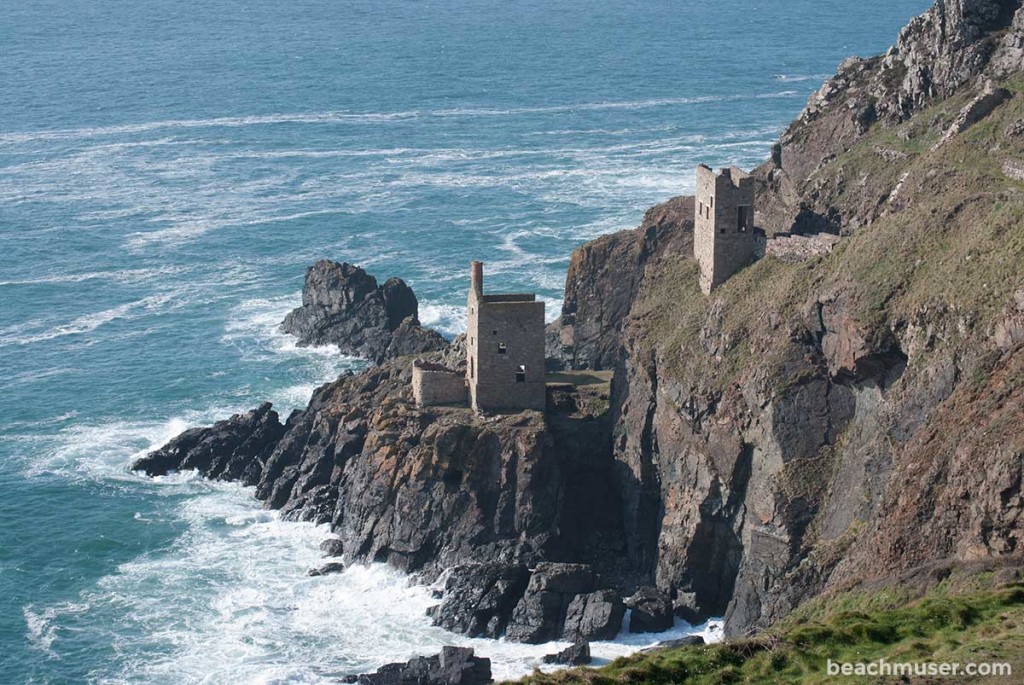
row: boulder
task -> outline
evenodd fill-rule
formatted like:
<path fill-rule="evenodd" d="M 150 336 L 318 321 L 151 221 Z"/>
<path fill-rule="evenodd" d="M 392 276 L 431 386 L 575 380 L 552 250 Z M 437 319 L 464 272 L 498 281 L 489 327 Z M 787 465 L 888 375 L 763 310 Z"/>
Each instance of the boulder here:
<path fill-rule="evenodd" d="M 342 540 L 335 538 L 328 538 L 320 543 L 319 548 L 324 554 L 325 557 L 338 557 L 343 555 L 344 547 Z"/>
<path fill-rule="evenodd" d="M 315 577 L 344 572 L 346 566 L 340 562 L 329 562 L 317 568 L 311 569 L 308 571 L 307 575 L 311 577 Z"/>
<path fill-rule="evenodd" d="M 633 596 L 625 600 L 625 604 L 631 611 L 629 631 L 633 633 L 651 633 L 662 632 L 669 629 L 673 626 L 674 621 L 672 604 L 667 595 L 656 588 L 647 586 L 640 588 Z"/>
<path fill-rule="evenodd" d="M 567 610 L 562 637 L 566 640 L 580 641 L 595 640 L 613 640 L 621 629 L 626 606 L 619 594 L 612 590 L 599 590 L 591 593 L 579 594 L 571 601 Z"/>
<path fill-rule="evenodd" d="M 563 650 L 554 654 L 550 654 L 543 657 L 544 663 L 553 664 L 560 664 L 572 666 L 585 665 L 591 663 L 590 643 L 585 642 L 577 642 Z"/>
<path fill-rule="evenodd" d="M 394 663 L 383 666 L 374 673 L 346 677 L 343 682 L 364 685 L 485 685 L 492 682 L 490 660 L 474 656 L 474 651 L 469 648 L 444 647 L 439 655 L 428 657 L 418 657 L 404 663 Z"/>
<path fill-rule="evenodd" d="M 527 586 L 529 572 L 525 566 L 495 563 L 461 565 L 450 570 L 445 583 L 442 602 L 428 611 L 434 625 L 473 637 L 497 638 L 504 632 L 513 611 Z"/>
<path fill-rule="evenodd" d="M 576 595 L 588 593 L 593 590 L 594 578 L 592 569 L 588 565 L 544 562 L 538 564 L 532 574 L 524 595 L 513 611 L 506 633 L 506 638 L 511 641 L 537 644 L 557 639 L 562 635 L 568 607 Z"/>
<path fill-rule="evenodd" d="M 692 625 L 698 625 L 710 618 L 710 615 L 705 609 L 701 608 L 698 602 L 696 593 L 684 592 L 679 592 L 673 604 L 673 612 L 675 616 Z"/>

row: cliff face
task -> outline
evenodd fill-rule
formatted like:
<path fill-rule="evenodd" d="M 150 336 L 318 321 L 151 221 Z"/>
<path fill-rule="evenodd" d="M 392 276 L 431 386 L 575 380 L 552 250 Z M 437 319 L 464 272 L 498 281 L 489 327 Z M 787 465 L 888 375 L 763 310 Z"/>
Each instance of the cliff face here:
<path fill-rule="evenodd" d="M 775 622 L 807 599 L 940 562 L 947 567 L 990 558 L 1020 558 L 1024 543 L 1024 244 L 1024 12 L 1017 1 L 943 0 L 910 24 L 886 56 L 845 62 L 781 138 L 769 161 L 758 169 L 757 223 L 772 231 L 829 231 L 843 235 L 830 253 L 783 260 L 770 253 L 706 297 L 699 292 L 693 252 L 693 199 L 678 197 L 648 211 L 640 228 L 600 238 L 573 253 L 561 317 L 548 330 L 548 353 L 555 366 L 615 370 L 610 393 L 597 387 L 549 389 L 548 411 L 480 418 L 461 408 L 417 408 L 411 400 L 409 358 L 400 358 L 325 385 L 283 424 L 269 404 L 206 429 L 189 430 L 136 465 L 154 475 L 183 467 L 255 485 L 258 498 L 290 517 L 331 523 L 347 561 L 384 561 L 431 578 L 456 565 L 435 621 L 463 632 L 530 640 L 614 632 L 623 593 L 653 582 L 643 593 L 665 619 L 671 599 L 677 615 L 694 619 L 724 612 L 733 635 Z M 308 277 L 309 301 L 288 319 L 300 328 L 334 319 L 372 322 L 381 356 L 421 351 L 393 346 L 402 327 L 419 329 L 398 284 L 380 288 L 329 263 Z M 454 366 L 465 351 L 457 344 L 428 356 Z M 359 343 L 362 332 L 344 329 L 340 338 Z"/>
<path fill-rule="evenodd" d="M 692 215 L 654 229 L 649 225 L 590 243 L 573 255 L 561 328 L 565 360 L 577 368 L 616 366 L 612 395 L 613 444 L 630 559 L 681 601 L 711 612 L 727 611 L 727 630 L 734 634 L 774 622 L 806 598 L 928 563 L 1022 554 L 1024 435 L 1014 426 L 1021 421 L 1024 295 L 1024 190 L 1011 165 L 1024 154 L 1024 95 L 1020 94 L 1024 16 L 1019 2 L 940 2 L 901 32 L 898 45 L 883 57 L 845 62 L 782 137 L 769 162 L 759 169 L 758 222 L 772 230 L 831 230 L 845 235 L 831 255 L 792 264 L 767 256 L 706 298 L 699 293 L 691 246 Z M 606 326 L 607 304 L 614 304 L 619 326 Z M 979 109 L 978 102 L 1001 88 L 1002 95 Z"/>
<path fill-rule="evenodd" d="M 547 355 L 550 363 L 571 368 L 604 370 L 614 368 L 619 359 L 619 340 L 638 292 L 647 263 L 667 251 L 677 252 L 692 251 L 692 234 L 677 229 L 692 223 L 694 214 L 692 198 L 675 198 L 648 210 L 639 228 L 602 237 L 584 245 L 573 252 L 567 274 L 562 312 L 557 320 L 547 326 Z"/>
<path fill-rule="evenodd" d="M 910 21 L 900 33 L 896 44 L 883 55 L 865 59 L 853 57 L 843 62 L 837 73 L 812 96 L 802 113 L 783 133 L 769 161 L 756 171 L 761 182 L 758 223 L 769 231 L 812 231 L 850 232 L 878 217 L 878 195 L 885 187 L 860 178 L 833 179 L 826 170 L 836 158 L 864 139 L 875 124 L 892 129 L 942 100 L 954 98 L 967 90 L 979 90 L 984 79 L 1011 80 L 1019 78 L 1024 58 L 1024 17 L 1019 0 L 938 0 L 930 10 Z M 860 200 L 837 204 L 829 200 L 836 194 L 838 182 L 860 184 Z M 891 155 L 886 161 L 904 161 Z"/>

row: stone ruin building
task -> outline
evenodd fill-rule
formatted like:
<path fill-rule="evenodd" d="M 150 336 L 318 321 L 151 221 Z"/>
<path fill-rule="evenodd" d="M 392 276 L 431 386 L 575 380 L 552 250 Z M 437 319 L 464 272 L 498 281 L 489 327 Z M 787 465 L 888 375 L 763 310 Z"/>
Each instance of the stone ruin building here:
<path fill-rule="evenodd" d="M 724 168 L 717 174 L 708 166 L 702 164 L 697 167 L 696 184 L 694 238 L 694 253 L 700 267 L 699 284 L 703 293 L 708 294 L 741 269 L 755 260 L 756 240 L 754 226 L 754 178 L 736 167 Z"/>
<path fill-rule="evenodd" d="M 413 365 L 413 394 L 419 406 L 468 403 L 476 412 L 531 409 L 544 410 L 546 394 L 544 334 L 546 305 L 533 294 L 483 294 L 483 262 L 473 261 L 471 267 L 471 281 L 467 304 L 467 363 L 465 377 L 442 366 L 418 360 Z"/>

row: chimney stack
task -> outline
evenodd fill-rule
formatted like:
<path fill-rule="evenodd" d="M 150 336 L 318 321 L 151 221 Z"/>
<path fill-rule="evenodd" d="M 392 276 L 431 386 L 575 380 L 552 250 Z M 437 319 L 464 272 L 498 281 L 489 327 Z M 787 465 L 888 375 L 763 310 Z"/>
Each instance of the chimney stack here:
<path fill-rule="evenodd" d="M 477 261 L 473 261 L 471 264 L 471 289 L 478 297 L 482 297 L 483 291 L 483 262 Z"/>

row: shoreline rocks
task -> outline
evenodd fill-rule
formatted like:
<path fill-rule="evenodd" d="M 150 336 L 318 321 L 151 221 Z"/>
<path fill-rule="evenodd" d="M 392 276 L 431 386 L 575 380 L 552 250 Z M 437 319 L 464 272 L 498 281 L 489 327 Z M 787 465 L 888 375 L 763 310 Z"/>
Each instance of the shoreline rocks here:
<path fill-rule="evenodd" d="M 674 619 L 672 603 L 667 595 L 656 588 L 647 586 L 641 588 L 632 596 L 625 600 L 625 605 L 631 610 L 629 628 L 630 633 L 652 633 L 663 632 L 673 627 Z"/>
<path fill-rule="evenodd" d="M 345 677 L 342 682 L 360 685 L 486 685 L 492 682 L 490 659 L 475 657 L 473 649 L 445 646 L 440 654 L 430 657 L 417 657 L 407 662 L 387 664 L 374 673 Z"/>
<path fill-rule="evenodd" d="M 343 353 L 367 359 L 378 364 L 389 358 L 442 350 L 448 346 L 448 342 L 437 332 L 421 326 L 418 319 L 418 301 L 412 289 L 400 278 L 392 277 L 379 286 L 375 278 L 358 266 L 321 259 L 307 269 L 302 297 L 302 305 L 289 313 L 280 325 L 281 330 L 297 337 L 299 346 L 335 345 Z"/>
<path fill-rule="evenodd" d="M 589 642 L 578 642 L 554 654 L 545 655 L 543 658 L 544 663 L 551 664 L 557 664 L 571 666 L 576 666 L 589 664 L 592 660 Z"/>

